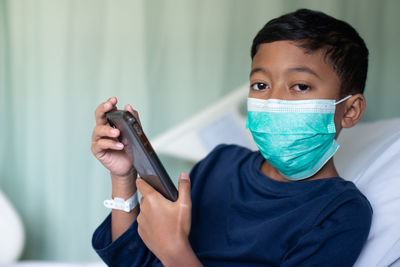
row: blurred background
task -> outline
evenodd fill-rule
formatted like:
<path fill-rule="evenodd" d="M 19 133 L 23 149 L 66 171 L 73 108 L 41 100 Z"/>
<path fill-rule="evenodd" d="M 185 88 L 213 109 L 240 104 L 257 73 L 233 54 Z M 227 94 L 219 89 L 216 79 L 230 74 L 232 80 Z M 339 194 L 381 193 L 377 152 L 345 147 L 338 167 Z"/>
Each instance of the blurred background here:
<path fill-rule="evenodd" d="M 25 230 L 25 246 L 20 259 L 75 262 L 99 261 L 91 246 L 91 235 L 109 212 L 103 205 L 103 200 L 110 197 L 111 187 L 108 173 L 90 153 L 91 135 L 94 125 L 94 111 L 99 104 L 112 96 L 118 96 L 120 109 L 128 102 L 139 112 L 143 127 L 151 139 L 213 103 L 247 82 L 250 69 L 250 46 L 255 35 L 267 21 L 282 14 L 302 7 L 319 10 L 348 22 L 358 30 L 370 50 L 370 64 L 366 90 L 367 108 L 363 121 L 372 121 L 400 116 L 400 93 L 398 82 L 400 55 L 398 49 L 400 42 L 400 1 L 392 0 L 381 1 L 369 0 L 320 0 L 298 1 L 265 0 L 13 0 L 0 0 L 0 190 L 11 202 L 22 219 Z M 181 171 L 189 171 L 194 163 L 165 156 L 160 156 L 171 176 L 176 178 Z"/>

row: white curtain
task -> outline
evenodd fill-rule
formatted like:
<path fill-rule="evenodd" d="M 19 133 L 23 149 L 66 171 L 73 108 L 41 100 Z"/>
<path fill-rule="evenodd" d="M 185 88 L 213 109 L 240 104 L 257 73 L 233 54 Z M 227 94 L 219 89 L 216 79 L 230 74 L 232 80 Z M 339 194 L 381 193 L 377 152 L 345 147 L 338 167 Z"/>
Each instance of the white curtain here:
<path fill-rule="evenodd" d="M 400 96 L 397 78 L 398 72 L 400 34 L 399 1 L 364 1 L 325 1 L 206 0 L 0 0 L 0 188 L 13 203 L 22 217 L 26 230 L 27 241 L 23 259 L 74 261 L 89 261 L 98 259 L 91 247 L 91 233 L 108 213 L 101 202 L 111 194 L 108 172 L 90 155 L 91 133 L 94 126 L 94 111 L 97 105 L 111 96 L 117 96 L 122 104 L 130 103 L 138 110 L 145 130 L 150 138 L 188 117 L 247 81 L 250 68 L 250 48 L 253 37 L 268 20 L 287 12 L 303 7 L 320 10 L 347 21 L 355 27 L 365 39 L 371 52 L 370 69 L 366 93 L 368 105 L 364 120 L 373 120 L 400 116 L 398 105 Z M 174 178 L 183 170 L 189 171 L 192 163 L 162 157 L 167 169 Z"/>

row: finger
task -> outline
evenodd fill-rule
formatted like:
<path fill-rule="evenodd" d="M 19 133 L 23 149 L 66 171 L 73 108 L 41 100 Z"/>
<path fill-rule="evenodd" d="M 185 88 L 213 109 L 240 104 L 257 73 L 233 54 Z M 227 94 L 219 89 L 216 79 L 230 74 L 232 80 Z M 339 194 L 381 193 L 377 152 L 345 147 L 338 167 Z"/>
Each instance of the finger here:
<path fill-rule="evenodd" d="M 137 230 L 139 235 L 142 239 L 143 241 L 144 237 L 143 225 L 144 227 L 145 223 L 143 222 L 144 218 L 143 214 L 144 213 L 140 212 L 136 219 L 138 224 L 138 226 Z"/>
<path fill-rule="evenodd" d="M 143 216 L 142 213 L 139 213 L 139 214 L 136 219 L 139 225 L 140 224 L 142 223 Z"/>
<path fill-rule="evenodd" d="M 124 109 L 128 111 L 133 115 L 140 125 L 141 127 L 141 124 L 138 113 L 137 111 L 133 109 L 131 105 L 127 104 L 128 105 L 125 105 Z"/>
<path fill-rule="evenodd" d="M 116 109 L 117 99 L 116 97 L 112 97 L 107 100 L 107 101 L 100 104 L 97 108 L 95 112 L 95 116 L 96 124 L 98 125 L 102 124 L 103 125 L 107 123 L 106 116 L 105 118 L 105 113 L 110 111 L 114 109 Z"/>
<path fill-rule="evenodd" d="M 111 150 L 122 150 L 124 147 L 125 146 L 121 143 L 117 141 L 109 139 L 106 139 L 102 138 L 104 139 L 100 139 L 97 141 L 92 143 L 92 151 L 94 155 L 98 155 L 98 154 L 110 149 Z"/>
<path fill-rule="evenodd" d="M 189 176 L 186 172 L 182 172 L 179 178 L 178 189 L 178 201 L 182 204 L 186 206 L 191 206 L 191 185 Z"/>
<path fill-rule="evenodd" d="M 155 194 L 159 194 L 155 189 L 144 180 L 143 179 L 139 177 L 136 181 L 136 184 L 137 188 L 142 195 L 144 199 L 145 198 L 151 195 Z"/>
<path fill-rule="evenodd" d="M 145 230 L 145 222 L 143 222 L 143 218 L 142 213 L 140 213 L 136 220 L 137 220 L 138 226 L 137 230 L 139 235 L 140 236 L 142 240 L 146 240 L 146 234 L 144 230 Z"/>
<path fill-rule="evenodd" d="M 116 138 L 119 136 L 120 132 L 119 130 L 108 125 L 96 125 L 93 132 L 92 139 L 93 141 L 97 141 L 102 138 L 106 137 L 111 138 Z"/>

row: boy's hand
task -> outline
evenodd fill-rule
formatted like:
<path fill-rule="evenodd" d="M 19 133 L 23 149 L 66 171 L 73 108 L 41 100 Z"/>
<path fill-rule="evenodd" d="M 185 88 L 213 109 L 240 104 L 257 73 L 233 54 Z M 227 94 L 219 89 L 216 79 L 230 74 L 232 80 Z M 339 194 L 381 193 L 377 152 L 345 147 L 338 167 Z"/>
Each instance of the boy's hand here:
<path fill-rule="evenodd" d="M 106 120 L 105 113 L 112 110 L 116 110 L 117 98 L 113 97 L 99 105 L 95 112 L 96 125 L 92 135 L 92 143 L 91 150 L 94 155 L 106 168 L 110 170 L 112 176 L 117 177 L 131 177 L 133 173 L 136 179 L 136 172 L 132 164 L 125 153 L 123 144 L 119 142 L 117 138 L 120 134 L 119 130 L 111 127 Z M 138 114 L 130 105 L 126 105 L 124 110 L 131 112 L 139 122 Z"/>
<path fill-rule="evenodd" d="M 137 218 L 138 226 L 138 232 L 143 241 L 146 245 L 161 261 L 166 266 L 199 266 L 201 265 L 190 246 L 188 239 L 191 226 L 191 211 L 190 180 L 187 173 L 182 173 L 180 176 L 178 189 L 179 193 L 178 199 L 175 203 L 168 200 L 142 179 L 137 179 L 136 184 L 138 189 L 142 195 L 140 207 L 140 212 Z"/>

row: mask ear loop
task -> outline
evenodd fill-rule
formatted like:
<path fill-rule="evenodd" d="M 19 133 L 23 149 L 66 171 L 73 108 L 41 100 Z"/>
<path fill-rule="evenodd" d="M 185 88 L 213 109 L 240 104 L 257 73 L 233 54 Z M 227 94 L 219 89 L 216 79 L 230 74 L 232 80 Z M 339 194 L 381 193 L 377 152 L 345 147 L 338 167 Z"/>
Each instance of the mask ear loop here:
<path fill-rule="evenodd" d="M 345 101 L 351 97 L 352 97 L 352 95 L 348 95 L 348 96 L 334 103 L 336 105 L 341 103 Z"/>

